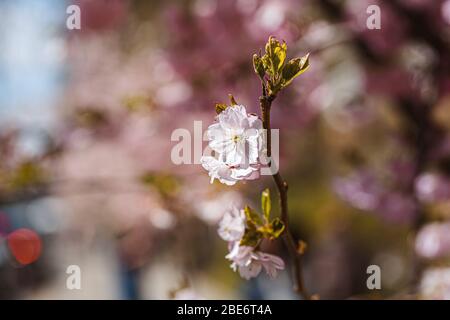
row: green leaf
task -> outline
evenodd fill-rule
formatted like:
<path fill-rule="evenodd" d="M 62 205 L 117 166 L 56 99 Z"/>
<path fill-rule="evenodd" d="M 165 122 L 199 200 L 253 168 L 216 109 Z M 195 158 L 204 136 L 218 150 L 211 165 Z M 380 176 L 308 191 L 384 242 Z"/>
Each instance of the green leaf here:
<path fill-rule="evenodd" d="M 267 223 L 269 220 L 271 208 L 271 204 L 270 193 L 269 189 L 265 189 L 262 193 L 261 198 L 262 207 L 263 215 Z"/>
<path fill-rule="evenodd" d="M 256 54 L 254 54 L 253 57 L 253 65 L 255 72 L 260 78 L 262 80 L 264 80 L 265 70 L 264 64 L 261 57 Z"/>
<path fill-rule="evenodd" d="M 274 48 L 274 56 L 273 60 L 277 71 L 281 70 L 286 58 L 287 47 L 286 43 L 283 42 L 283 44 Z"/>
<path fill-rule="evenodd" d="M 240 245 L 245 246 L 250 246 L 254 247 L 258 245 L 259 242 L 262 238 L 262 234 L 258 231 L 254 225 L 250 224 L 245 230 L 245 232 L 240 242 Z"/>
<path fill-rule="evenodd" d="M 276 76 L 282 68 L 286 58 L 287 46 L 284 41 L 281 45 L 279 41 L 272 37 L 270 37 L 265 47 L 266 54 L 267 54 L 270 62 L 270 66 L 273 76 Z"/>
<path fill-rule="evenodd" d="M 272 66 L 272 64 L 270 58 L 268 54 L 264 54 L 261 58 L 261 60 L 263 64 L 264 69 L 269 75 L 273 75 Z"/>
<path fill-rule="evenodd" d="M 274 218 L 271 222 L 257 228 L 257 231 L 265 238 L 267 238 L 271 240 L 278 238 L 282 233 L 284 231 L 285 227 L 283 223 L 279 218 Z"/>
<path fill-rule="evenodd" d="M 260 226 L 264 224 L 259 214 L 248 206 L 245 206 L 244 211 L 248 222 L 250 222 L 255 225 L 258 226 Z"/>
<path fill-rule="evenodd" d="M 308 54 L 301 58 L 299 58 L 291 59 L 291 60 L 287 62 L 282 71 L 282 87 L 285 87 L 291 83 L 295 78 L 304 72 L 309 68 L 309 54 Z"/>
<path fill-rule="evenodd" d="M 276 218 L 272 220 L 271 225 L 271 235 L 273 238 L 277 238 L 281 235 L 285 228 L 285 226 L 282 221 L 278 218 Z"/>
<path fill-rule="evenodd" d="M 215 108 L 217 114 L 219 114 L 224 111 L 227 107 L 227 105 L 225 104 L 220 103 L 216 103 Z"/>

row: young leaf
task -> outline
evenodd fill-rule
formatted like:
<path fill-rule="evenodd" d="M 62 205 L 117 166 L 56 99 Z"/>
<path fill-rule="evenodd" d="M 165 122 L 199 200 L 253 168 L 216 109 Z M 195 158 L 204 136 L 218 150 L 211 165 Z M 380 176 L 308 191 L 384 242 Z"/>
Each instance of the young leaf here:
<path fill-rule="evenodd" d="M 262 237 L 267 238 L 272 240 L 278 238 L 281 234 L 284 231 L 285 227 L 281 220 L 278 218 L 274 218 L 271 222 L 257 228 L 257 230 L 260 234 Z"/>
<path fill-rule="evenodd" d="M 269 189 L 265 189 L 262 193 L 261 198 L 262 207 L 263 215 L 267 223 L 269 220 L 271 208 L 271 204 L 270 193 Z"/>
<path fill-rule="evenodd" d="M 264 64 L 261 57 L 256 54 L 254 54 L 253 57 L 253 65 L 255 72 L 260 78 L 262 80 L 264 80 L 265 70 Z"/>
<path fill-rule="evenodd" d="M 255 247 L 261 239 L 262 237 L 261 233 L 256 229 L 254 225 L 250 224 L 248 228 L 245 229 L 245 232 L 240 242 L 241 247 L 242 246 L 250 246 Z"/>
<path fill-rule="evenodd" d="M 216 103 L 215 108 L 217 114 L 219 114 L 227 108 L 227 105 L 225 104 L 220 103 Z"/>
<path fill-rule="evenodd" d="M 272 239 L 274 238 L 272 234 L 272 228 L 270 224 L 266 224 L 266 225 L 261 226 L 257 228 L 257 231 L 265 238 Z"/>
<path fill-rule="evenodd" d="M 263 225 L 263 222 L 259 214 L 248 206 L 245 206 L 244 210 L 247 220 L 248 221 L 258 226 Z"/>
<path fill-rule="evenodd" d="M 285 87 L 290 84 L 293 80 L 295 78 L 307 70 L 309 66 L 309 54 L 308 54 L 301 58 L 299 58 L 291 59 L 291 60 L 287 62 L 282 71 L 282 87 Z"/>
<path fill-rule="evenodd" d="M 278 46 L 274 48 L 274 62 L 277 69 L 275 70 L 280 71 L 285 61 L 286 57 L 287 47 L 286 43 L 283 42 L 283 44 Z"/>
<path fill-rule="evenodd" d="M 269 60 L 271 71 L 273 76 L 276 76 L 281 69 L 284 63 L 286 56 L 287 46 L 284 41 L 281 45 L 279 41 L 272 37 L 270 37 L 265 47 L 265 50 Z"/>
<path fill-rule="evenodd" d="M 281 235 L 285 228 L 284 224 L 283 223 L 279 218 L 275 218 L 271 223 L 271 227 L 272 231 L 271 234 L 273 238 L 277 238 Z"/>
<path fill-rule="evenodd" d="M 264 54 L 261 58 L 262 63 L 265 71 L 266 72 L 270 75 L 273 75 L 272 66 L 270 58 L 268 54 Z"/>

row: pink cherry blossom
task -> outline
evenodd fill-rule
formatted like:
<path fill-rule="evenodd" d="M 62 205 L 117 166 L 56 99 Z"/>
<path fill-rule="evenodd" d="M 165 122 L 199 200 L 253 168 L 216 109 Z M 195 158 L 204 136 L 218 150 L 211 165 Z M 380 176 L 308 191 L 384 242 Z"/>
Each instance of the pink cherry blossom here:
<path fill-rule="evenodd" d="M 245 215 L 243 210 L 239 210 L 235 207 L 230 211 L 226 212 L 221 221 L 219 225 L 218 234 L 219 232 L 220 237 L 226 241 L 239 241 L 244 234 L 245 230 Z"/>
<path fill-rule="evenodd" d="M 247 114 L 246 108 L 241 105 L 234 105 L 227 108 L 217 116 L 217 122 L 209 126 L 207 133 L 209 141 L 209 147 L 215 152 L 217 157 L 207 156 L 202 157 L 201 162 L 204 168 L 208 171 L 211 178 L 211 183 L 216 179 L 227 185 L 233 185 L 240 180 L 257 178 L 260 165 L 259 160 L 263 144 L 262 133 L 263 133 L 261 120 L 256 115 Z"/>
<path fill-rule="evenodd" d="M 234 271 L 238 271 L 241 277 L 247 280 L 258 276 L 262 269 L 272 278 L 276 278 L 278 270 L 283 270 L 285 267 L 284 261 L 280 258 L 274 255 L 265 253 L 255 250 L 255 248 L 248 246 L 240 246 L 239 242 L 230 243 L 231 251 L 226 257 L 227 259 L 232 261 L 231 267 Z"/>

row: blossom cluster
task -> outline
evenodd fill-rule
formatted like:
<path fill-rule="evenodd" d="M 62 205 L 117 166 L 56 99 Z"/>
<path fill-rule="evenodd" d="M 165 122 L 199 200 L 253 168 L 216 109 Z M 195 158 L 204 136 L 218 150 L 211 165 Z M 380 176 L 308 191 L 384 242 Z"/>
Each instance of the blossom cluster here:
<path fill-rule="evenodd" d="M 217 122 L 209 126 L 207 131 L 207 135 L 209 142 L 209 146 L 216 155 L 204 155 L 201 159 L 202 166 L 208 171 L 211 179 L 211 184 L 216 178 L 222 183 L 230 186 L 235 184 L 238 180 L 249 180 L 258 178 L 261 165 L 260 159 L 263 149 L 263 129 L 261 120 L 255 115 L 247 113 L 245 106 L 236 104 L 232 98 L 232 106 L 224 106 L 222 109 L 216 108 L 220 112 L 217 116 Z"/>
<path fill-rule="evenodd" d="M 259 275 L 262 269 L 272 278 L 276 277 L 278 270 L 283 270 L 285 265 L 283 260 L 277 256 L 263 252 L 258 249 L 262 239 L 266 238 L 271 240 L 279 237 L 284 230 L 284 226 L 278 218 L 276 218 L 270 221 L 270 198 L 269 191 L 265 190 L 262 194 L 262 207 L 264 214 L 262 217 L 247 205 L 244 209 L 240 210 L 235 207 L 231 210 L 225 213 L 219 225 L 218 233 L 221 238 L 229 243 L 229 252 L 225 257 L 231 261 L 231 267 L 234 271 L 238 271 L 240 276 L 248 280 Z"/>
<path fill-rule="evenodd" d="M 278 256 L 262 252 L 254 247 L 247 245 L 242 245 L 242 240 L 244 236 L 247 224 L 244 210 L 239 210 L 235 207 L 230 211 L 226 212 L 219 225 L 218 233 L 222 239 L 229 242 L 229 252 L 225 257 L 232 262 L 231 267 L 234 271 L 238 271 L 241 277 L 248 280 L 258 276 L 262 269 L 272 278 L 276 277 L 278 270 L 283 270 L 285 266 L 283 260 Z"/>

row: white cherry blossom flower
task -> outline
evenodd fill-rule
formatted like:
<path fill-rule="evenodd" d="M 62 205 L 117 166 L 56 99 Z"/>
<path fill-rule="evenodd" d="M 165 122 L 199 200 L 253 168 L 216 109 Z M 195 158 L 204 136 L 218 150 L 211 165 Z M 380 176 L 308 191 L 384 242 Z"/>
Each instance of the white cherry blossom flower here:
<path fill-rule="evenodd" d="M 283 270 L 285 267 L 284 261 L 280 258 L 274 255 L 256 251 L 253 247 L 247 246 L 240 246 L 238 241 L 230 244 L 231 249 L 226 258 L 232 261 L 231 267 L 234 271 L 238 271 L 241 277 L 247 280 L 258 276 L 262 269 L 272 278 L 276 277 L 278 270 Z"/>
<path fill-rule="evenodd" d="M 229 253 L 224 257 L 227 259 L 231 261 L 237 265 L 244 265 L 251 259 L 251 255 L 254 249 L 253 247 L 249 246 L 241 246 L 238 240 L 234 242 L 230 242 L 228 248 L 229 246 Z"/>
<path fill-rule="evenodd" d="M 278 270 L 283 270 L 285 267 L 284 261 L 279 257 L 271 254 L 260 252 L 257 253 L 260 262 L 265 271 L 269 276 L 271 278 L 275 278 L 277 275 Z"/>
<path fill-rule="evenodd" d="M 245 279 L 249 279 L 255 277 L 261 272 L 262 266 L 255 262 L 256 255 L 254 253 L 254 248 L 249 246 L 240 246 L 239 241 L 229 243 L 230 253 L 226 255 L 226 259 L 232 261 L 231 267 L 234 271 L 238 271 L 241 276 Z"/>
<path fill-rule="evenodd" d="M 227 108 L 217 116 L 217 122 L 208 127 L 207 134 L 210 148 L 216 153 L 216 157 L 208 156 L 203 156 L 201 159 L 202 166 L 208 171 L 211 178 L 211 183 L 216 179 L 227 185 L 233 185 L 240 180 L 251 180 L 259 177 L 260 161 L 260 155 L 263 149 L 263 133 L 262 122 L 256 115 L 248 114 L 244 106 L 240 105 L 234 105 Z"/>
<path fill-rule="evenodd" d="M 245 230 L 245 214 L 243 210 L 238 210 L 235 206 L 232 210 L 225 213 L 219 225 L 218 234 L 219 232 L 220 237 L 226 241 L 240 241 L 240 240 L 244 234 Z"/>
<path fill-rule="evenodd" d="M 236 182 L 238 180 L 232 177 L 232 169 L 223 162 L 211 156 L 203 156 L 201 159 L 201 163 L 204 169 L 206 169 L 209 173 L 210 178 L 210 182 L 213 183 L 216 178 L 222 183 L 228 185 L 234 185 Z"/>
<path fill-rule="evenodd" d="M 254 278 L 258 276 L 262 269 L 262 264 L 257 260 L 251 260 L 251 262 L 246 265 L 242 266 L 237 266 L 238 271 L 240 276 L 245 279 L 248 280 L 252 278 Z"/>
<path fill-rule="evenodd" d="M 230 186 L 235 184 L 237 181 L 247 179 L 254 179 L 258 169 L 257 167 L 250 166 L 242 168 L 238 167 L 229 166 L 224 162 L 211 156 L 203 156 L 201 159 L 201 164 L 209 173 L 210 178 L 210 182 L 213 183 L 216 178 L 222 183 Z"/>
<path fill-rule="evenodd" d="M 221 156 L 224 162 L 230 166 L 242 166 L 247 167 L 258 163 L 259 154 L 262 147 L 262 121 L 255 115 L 247 114 L 245 107 L 241 105 L 235 105 L 227 108 L 217 116 L 217 122 L 208 127 L 207 135 L 209 140 L 209 147 Z"/>

